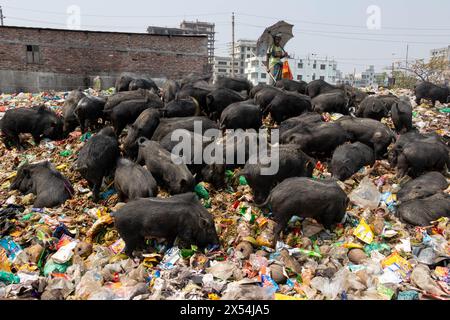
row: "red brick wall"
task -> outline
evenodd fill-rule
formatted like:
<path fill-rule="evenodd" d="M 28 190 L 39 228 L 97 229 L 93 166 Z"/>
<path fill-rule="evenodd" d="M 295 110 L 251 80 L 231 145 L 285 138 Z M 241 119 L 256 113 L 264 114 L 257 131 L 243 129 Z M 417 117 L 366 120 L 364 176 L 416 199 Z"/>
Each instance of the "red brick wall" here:
<path fill-rule="evenodd" d="M 207 62 L 207 36 L 176 36 L 172 37 L 144 34 L 74 31 L 54 29 L 43 29 L 12 27 L 0 27 L 0 69 L 7 70 L 48 72 L 68 74 L 80 74 L 94 76 L 98 73 L 110 73 L 133 72 L 143 74 L 158 78 L 180 78 L 192 72 L 200 74 L 204 72 Z M 38 45 L 40 52 L 40 64 L 27 64 L 26 57 L 26 45 Z"/>

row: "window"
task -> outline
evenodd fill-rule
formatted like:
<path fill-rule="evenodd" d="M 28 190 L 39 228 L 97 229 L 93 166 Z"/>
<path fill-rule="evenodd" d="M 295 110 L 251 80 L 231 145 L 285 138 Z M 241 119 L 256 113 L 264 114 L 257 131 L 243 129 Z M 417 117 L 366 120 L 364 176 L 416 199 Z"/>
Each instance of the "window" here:
<path fill-rule="evenodd" d="M 241 56 L 241 60 L 244 60 L 245 59 L 245 55 L 243 53 Z"/>
<path fill-rule="evenodd" d="M 258 60 L 255 60 L 251 62 L 251 66 L 253 67 L 257 67 L 259 63 Z"/>
<path fill-rule="evenodd" d="M 261 77 L 262 79 L 266 79 L 266 73 L 261 73 Z"/>
<path fill-rule="evenodd" d="M 316 69 L 316 63 L 313 64 L 313 69 Z"/>
<path fill-rule="evenodd" d="M 218 69 L 218 72 L 222 73 L 226 73 L 228 71 L 225 69 Z"/>
<path fill-rule="evenodd" d="M 326 65 L 325 64 L 321 64 L 320 68 L 321 70 L 325 70 L 326 69 Z"/>
<path fill-rule="evenodd" d="M 250 51 L 252 49 L 249 47 L 247 47 L 247 50 Z"/>
<path fill-rule="evenodd" d="M 40 63 L 40 57 L 39 50 L 39 46 L 35 45 L 27 45 L 26 47 L 26 51 L 27 63 Z"/>
<path fill-rule="evenodd" d="M 302 81 L 302 77 L 303 79 L 302 75 L 297 75 L 297 79 L 298 81 Z"/>
<path fill-rule="evenodd" d="M 241 47 L 241 51 L 242 53 L 245 52 L 245 48 L 243 47 Z"/>
<path fill-rule="evenodd" d="M 241 62 L 240 66 L 241 64 L 241 67 L 244 67 L 244 62 Z"/>
<path fill-rule="evenodd" d="M 301 69 L 303 68 L 303 63 L 298 63 L 298 68 Z"/>
<path fill-rule="evenodd" d="M 316 78 L 316 74 L 313 74 L 312 79 L 313 80 L 317 79 Z"/>
<path fill-rule="evenodd" d="M 220 61 L 219 60 L 218 65 L 227 65 L 227 62 L 225 61 Z"/>
<path fill-rule="evenodd" d="M 249 54 L 247 54 L 247 58 L 250 58 L 251 55 Z"/>
<path fill-rule="evenodd" d="M 325 80 L 325 77 L 324 76 L 320 76 L 320 80 Z"/>

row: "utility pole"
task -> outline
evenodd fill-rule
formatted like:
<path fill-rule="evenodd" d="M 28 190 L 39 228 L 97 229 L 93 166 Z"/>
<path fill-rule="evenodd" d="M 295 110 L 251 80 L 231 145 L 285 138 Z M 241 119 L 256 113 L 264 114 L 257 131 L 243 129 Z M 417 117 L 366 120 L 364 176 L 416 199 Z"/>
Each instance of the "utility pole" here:
<path fill-rule="evenodd" d="M 232 14 L 232 70 L 231 74 L 233 78 L 235 74 L 234 70 L 235 72 L 235 20 L 234 11 Z"/>
<path fill-rule="evenodd" d="M 0 5 L 0 16 L 1 26 L 4 26 L 4 20 L 5 16 L 4 18 L 2 8 Z"/>
<path fill-rule="evenodd" d="M 409 44 L 407 44 L 406 55 L 406 73 L 408 76 L 409 71 L 408 73 L 408 66 L 409 50 Z"/>

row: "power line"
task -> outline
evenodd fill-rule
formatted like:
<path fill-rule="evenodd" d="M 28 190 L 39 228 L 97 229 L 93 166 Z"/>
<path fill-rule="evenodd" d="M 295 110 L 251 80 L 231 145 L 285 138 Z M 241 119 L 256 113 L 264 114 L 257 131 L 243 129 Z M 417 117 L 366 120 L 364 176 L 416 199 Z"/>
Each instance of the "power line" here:
<path fill-rule="evenodd" d="M 310 32 L 304 31 L 300 29 L 295 32 L 298 33 L 308 35 L 314 35 L 321 36 L 329 38 L 334 38 L 350 40 L 372 41 L 377 42 L 403 43 L 418 44 L 430 44 L 434 45 L 438 44 L 441 45 L 446 44 L 443 42 L 429 42 L 409 41 L 405 41 L 389 39 L 379 39 L 357 38 L 346 37 L 336 36 L 332 35 L 334 36 L 329 35 L 327 31 L 321 31 L 323 32 L 327 32 L 326 34 L 322 33 L 319 31 Z M 241 25 L 260 28 L 266 28 L 263 26 L 261 26 L 243 23 L 239 23 L 237 24 Z"/>
<path fill-rule="evenodd" d="M 217 12 L 215 13 L 208 13 L 190 14 L 172 15 L 146 16 L 142 15 L 134 16 L 112 15 L 106 15 L 86 14 L 83 13 L 83 16 L 93 17 L 112 18 L 175 18 L 203 16 L 212 16 L 229 15 L 229 12 Z M 57 15 L 62 15 L 67 16 L 67 13 L 48 11 L 39 10 L 23 8 L 13 7 L 7 6 L 8 9 L 14 9 L 22 11 L 26 11 L 39 13 L 43 13 Z"/>
<path fill-rule="evenodd" d="M 337 24 L 329 23 L 317 22 L 304 20 L 300 20 L 281 18 L 255 15 L 243 13 L 237 13 L 238 15 L 252 17 L 267 19 L 276 20 L 284 20 L 288 22 L 306 23 L 309 24 L 323 25 L 337 27 L 335 26 L 341 27 L 358 28 L 363 29 L 367 29 L 367 27 L 356 25 Z M 400 30 L 426 30 L 430 31 L 433 30 L 437 31 L 442 30 L 450 30 L 450 26 L 435 26 L 427 28 L 419 27 L 421 28 L 415 27 L 383 27 L 383 29 Z"/>

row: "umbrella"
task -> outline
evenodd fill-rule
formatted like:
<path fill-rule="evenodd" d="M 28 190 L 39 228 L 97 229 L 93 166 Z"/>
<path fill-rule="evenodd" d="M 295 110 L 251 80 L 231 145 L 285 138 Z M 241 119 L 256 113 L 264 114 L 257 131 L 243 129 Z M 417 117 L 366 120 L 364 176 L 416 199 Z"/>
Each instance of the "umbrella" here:
<path fill-rule="evenodd" d="M 281 41 L 280 43 L 281 47 L 284 47 L 288 41 L 294 37 L 292 30 L 294 26 L 284 21 L 280 21 L 275 24 L 265 29 L 264 33 L 260 37 L 257 42 L 257 46 L 256 51 L 258 56 L 265 56 L 269 47 L 273 44 L 273 36 L 279 34 L 281 35 Z"/>

